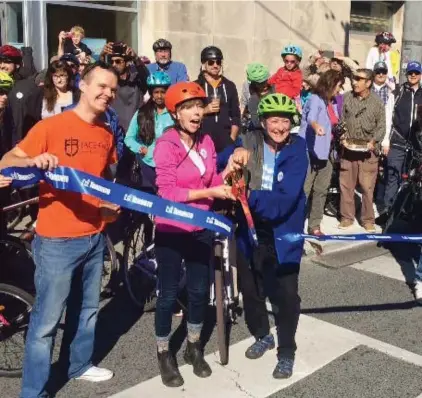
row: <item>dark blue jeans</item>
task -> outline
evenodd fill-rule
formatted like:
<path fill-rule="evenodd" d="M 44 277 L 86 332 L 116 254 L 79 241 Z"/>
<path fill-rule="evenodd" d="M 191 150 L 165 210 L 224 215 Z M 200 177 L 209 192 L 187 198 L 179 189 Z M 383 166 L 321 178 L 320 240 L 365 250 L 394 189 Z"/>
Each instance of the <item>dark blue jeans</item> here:
<path fill-rule="evenodd" d="M 65 335 L 67 329 L 74 330 L 74 336 L 70 345 L 69 353 L 70 364 L 68 374 L 70 378 L 79 376 L 92 366 L 91 361 L 94 345 L 95 328 L 97 317 L 103 265 L 104 247 L 104 238 L 102 234 L 96 234 L 89 236 L 74 238 L 48 238 L 36 236 L 33 242 L 33 253 L 36 266 L 35 276 L 36 298 L 34 306 L 32 310 L 25 349 L 21 398 L 36 398 L 49 396 L 45 389 L 50 373 L 52 352 L 58 325 L 67 304 Z M 81 283 L 78 287 L 74 282 L 76 274 Z M 80 298 L 68 301 L 68 296 Z"/>
<path fill-rule="evenodd" d="M 212 232 L 205 230 L 197 232 L 189 233 L 164 233 L 156 232 L 155 241 L 156 258 L 158 263 L 159 293 L 156 309 L 155 320 L 155 331 L 157 337 L 168 337 L 171 331 L 172 317 L 178 293 L 181 273 L 182 260 L 185 260 L 186 274 L 186 284 L 188 299 L 188 324 L 199 325 L 203 323 L 209 296 L 209 281 L 213 236 Z"/>
<path fill-rule="evenodd" d="M 385 184 L 384 205 L 387 209 L 391 207 L 400 184 L 402 180 L 402 174 L 404 171 L 404 166 L 406 155 L 406 153 L 403 149 L 392 146 L 388 155 L 387 158 L 385 173 Z"/>

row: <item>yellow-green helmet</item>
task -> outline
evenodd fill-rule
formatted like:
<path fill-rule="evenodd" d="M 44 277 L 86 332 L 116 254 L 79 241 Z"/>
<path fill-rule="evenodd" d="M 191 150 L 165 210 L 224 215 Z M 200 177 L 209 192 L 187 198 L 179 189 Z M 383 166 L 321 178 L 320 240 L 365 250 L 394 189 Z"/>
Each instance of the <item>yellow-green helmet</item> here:
<path fill-rule="evenodd" d="M 300 125 L 300 118 L 294 101 L 286 95 L 277 93 L 267 95 L 260 100 L 258 107 L 258 115 L 261 117 L 282 115 L 290 118 L 294 126 Z"/>
<path fill-rule="evenodd" d="M 252 83 L 260 83 L 264 82 L 268 79 L 270 75 L 269 70 L 265 65 L 258 63 L 247 64 L 246 75 L 247 73 L 247 80 Z"/>
<path fill-rule="evenodd" d="M 13 79 L 8 73 L 0 71 L 0 89 L 4 90 L 5 91 L 10 91 L 12 88 L 14 84 L 14 80 Z"/>

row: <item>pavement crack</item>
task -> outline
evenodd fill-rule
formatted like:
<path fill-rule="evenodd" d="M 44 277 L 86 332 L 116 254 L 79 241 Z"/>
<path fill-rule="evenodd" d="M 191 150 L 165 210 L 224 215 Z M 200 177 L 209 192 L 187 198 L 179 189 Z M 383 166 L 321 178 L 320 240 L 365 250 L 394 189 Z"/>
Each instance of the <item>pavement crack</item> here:
<path fill-rule="evenodd" d="M 234 379 L 231 380 L 235 382 L 235 384 L 236 388 L 243 393 L 245 393 L 248 397 L 253 398 L 259 398 L 252 394 L 240 385 L 240 383 Z"/>

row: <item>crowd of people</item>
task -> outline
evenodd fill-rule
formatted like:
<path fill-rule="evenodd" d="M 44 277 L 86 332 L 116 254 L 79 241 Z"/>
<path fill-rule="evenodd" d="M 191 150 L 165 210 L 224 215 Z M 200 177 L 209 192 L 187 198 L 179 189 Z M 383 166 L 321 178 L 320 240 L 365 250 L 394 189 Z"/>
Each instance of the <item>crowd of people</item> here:
<path fill-rule="evenodd" d="M 198 56 L 201 71 L 195 81 L 189 81 L 186 65 L 173 61 L 172 44 L 161 38 L 154 43 L 155 63 L 139 55 L 124 42 L 109 42 L 104 47 L 97 62 L 93 62 L 91 50 L 83 43 L 84 28 L 78 26 L 59 34 L 58 51 L 45 71 L 35 72 L 30 48 L 17 49 L 9 45 L 0 46 L 0 168 L 32 166 L 52 170 L 58 165 L 67 166 L 204 210 L 220 211 L 232 218 L 237 227 L 233 242 L 246 323 L 256 341 L 245 351 L 246 358 L 257 359 L 276 346 L 270 327 L 265 302 L 267 297 L 276 308 L 275 321 L 277 327 L 277 359 L 273 374 L 276 379 L 292 377 L 296 348 L 295 337 L 300 311 L 298 280 L 303 248 L 303 241 L 288 242 L 276 238 L 286 233 L 303 233 L 308 216 L 308 233 L 319 236 L 323 234 L 321 223 L 334 164 L 339 163 L 340 207 L 339 229 L 349 229 L 356 221 L 354 194 L 358 185 L 362 194 L 361 224 L 367 232 L 375 232 L 374 192 L 377 185 L 385 185 L 385 195 L 380 195 L 384 214 L 388 213 L 400 182 L 405 156 L 399 145 L 419 145 L 416 106 L 422 106 L 421 63 L 416 60 L 408 63 L 406 73 L 407 81 L 401 86 L 397 83 L 398 65 L 392 33 L 384 32 L 377 35 L 364 69 L 343 54 L 317 51 L 304 66 L 302 48 L 290 44 L 281 51 L 282 66 L 272 75 L 266 65 L 254 63 L 247 66 L 240 97 L 235 84 L 224 75 L 224 52 L 216 46 L 206 46 Z M 121 210 L 118 206 L 84 194 L 57 190 L 42 181 L 39 188 L 39 209 L 33 216 L 36 233 L 29 231 L 34 253 L 36 298 L 27 335 L 21 398 L 47 397 L 46 385 L 50 375 L 52 347 L 59 322 L 66 306 L 66 329 L 74 331 L 70 352 L 69 378 L 98 382 L 110 379 L 114 372 L 93 365 L 94 333 L 98 311 L 104 240 L 102 233 L 108 222 L 117 218 Z M 209 377 L 212 371 L 204 356 L 200 338 L 208 299 L 210 262 L 212 257 L 213 235 L 210 231 L 167 218 L 155 217 L 155 249 L 158 266 L 159 293 L 155 317 L 157 359 L 163 383 L 170 387 L 181 386 L 184 382 L 169 346 L 173 311 L 176 300 L 182 262 L 186 268 L 188 305 L 186 361 L 198 377 Z M 244 174 L 248 183 L 248 202 L 257 232 L 258 246 L 251 241 L 246 220 L 242 212 L 232 211 L 235 197 L 228 181 L 234 172 Z M 10 200 L 10 179 L 0 175 L 0 207 Z M 422 280 L 416 282 L 415 297 L 422 303 Z M 378 171 L 382 163 L 386 181 L 380 181 Z"/>

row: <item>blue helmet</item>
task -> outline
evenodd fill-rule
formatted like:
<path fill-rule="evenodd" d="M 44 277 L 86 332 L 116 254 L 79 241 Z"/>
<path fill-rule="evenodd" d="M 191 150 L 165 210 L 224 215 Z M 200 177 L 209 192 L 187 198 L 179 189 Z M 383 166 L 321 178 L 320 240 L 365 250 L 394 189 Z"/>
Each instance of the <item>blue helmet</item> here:
<path fill-rule="evenodd" d="M 155 87 L 159 86 L 164 87 L 162 86 L 167 87 L 171 85 L 171 79 L 169 75 L 165 72 L 161 71 L 157 71 L 149 75 L 147 79 L 147 86 L 150 87 Z"/>
<path fill-rule="evenodd" d="M 281 53 L 282 58 L 283 57 L 287 55 L 294 55 L 298 57 L 301 60 L 303 56 L 302 49 L 298 46 L 293 45 L 289 45 L 284 47 Z"/>

